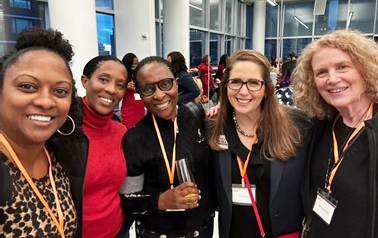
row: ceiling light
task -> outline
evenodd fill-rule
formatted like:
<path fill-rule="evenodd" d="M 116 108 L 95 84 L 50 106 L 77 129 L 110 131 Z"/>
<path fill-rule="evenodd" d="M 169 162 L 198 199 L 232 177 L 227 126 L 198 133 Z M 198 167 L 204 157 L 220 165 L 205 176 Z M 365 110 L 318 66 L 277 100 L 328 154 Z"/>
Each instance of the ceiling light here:
<path fill-rule="evenodd" d="M 307 29 L 309 29 L 309 27 L 303 22 L 298 18 L 296 16 L 292 17 L 299 23 Z"/>
<path fill-rule="evenodd" d="M 276 4 L 275 0 L 266 0 L 269 4 L 273 6 L 277 6 L 277 2 Z"/>
<path fill-rule="evenodd" d="M 196 6 L 192 4 L 189 4 L 189 6 L 198 10 L 202 11 L 203 9 L 200 7 Z"/>

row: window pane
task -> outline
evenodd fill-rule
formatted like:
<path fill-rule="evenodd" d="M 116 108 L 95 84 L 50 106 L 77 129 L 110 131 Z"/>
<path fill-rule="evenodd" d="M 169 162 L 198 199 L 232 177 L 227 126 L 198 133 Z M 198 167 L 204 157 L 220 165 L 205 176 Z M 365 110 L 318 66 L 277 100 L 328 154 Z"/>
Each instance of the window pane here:
<path fill-rule="evenodd" d="M 285 6 L 285 13 L 284 36 L 312 36 L 313 14 L 313 8 L 314 2 L 306 2 L 304 3 L 290 3 L 292 4 L 287 3 Z"/>
<path fill-rule="evenodd" d="M 274 7 L 268 4 L 266 6 L 266 20 L 265 24 L 266 28 L 266 37 L 276 37 L 277 35 L 277 27 L 278 11 L 280 6 L 276 6 Z"/>
<path fill-rule="evenodd" d="M 352 15 L 350 25 L 350 29 L 356 29 L 364 33 L 373 33 L 373 28 L 374 26 L 373 22 L 375 11 L 375 0 L 352 0 L 351 3 L 350 9 Z"/>
<path fill-rule="evenodd" d="M 203 0 L 190 0 L 190 24 L 195 26 L 204 27 L 205 27 L 205 4 Z"/>
<path fill-rule="evenodd" d="M 316 16 L 315 21 L 316 22 L 315 27 L 315 35 L 323 35 L 329 32 L 329 31 L 333 31 L 339 29 L 345 29 L 346 25 L 348 2 L 348 0 L 339 0 L 337 1 L 328 1 L 326 7 L 325 14 L 323 15 Z"/>
<path fill-rule="evenodd" d="M 113 10 L 113 0 L 96 0 L 96 8 L 100 8 L 109 10 Z"/>
<path fill-rule="evenodd" d="M 210 49 L 211 65 L 213 66 L 217 66 L 218 64 L 219 49 L 220 43 L 219 45 L 220 39 L 220 35 L 216 34 L 210 34 Z"/>
<path fill-rule="evenodd" d="M 294 53 L 299 56 L 301 52 L 307 44 L 311 43 L 311 38 L 300 38 L 298 39 L 284 39 L 283 42 L 283 58 L 285 61 L 288 57 L 290 53 Z"/>
<path fill-rule="evenodd" d="M 190 66 L 191 68 L 196 67 L 201 63 L 201 59 L 204 54 L 204 50 L 205 34 L 204 32 L 197 30 L 191 29 L 190 32 Z"/>
<path fill-rule="evenodd" d="M 221 26 L 220 1 L 218 0 L 210 0 L 210 29 L 217 30 L 221 30 Z"/>
<path fill-rule="evenodd" d="M 252 49 L 252 45 L 253 27 L 253 6 L 248 6 L 247 4 L 246 9 L 246 35 L 247 39 L 246 40 L 245 49 Z"/>
<path fill-rule="evenodd" d="M 115 51 L 114 30 L 114 16 L 112 15 L 100 13 L 96 13 L 97 25 L 98 43 L 99 51 L 99 55 L 111 55 L 115 56 Z"/>
<path fill-rule="evenodd" d="M 236 27 L 237 31 L 236 33 L 237 35 L 241 35 L 241 21 L 242 23 L 241 16 L 242 18 L 241 13 L 242 15 L 241 8 L 241 3 L 239 2 L 237 2 L 237 20 L 236 25 L 237 23 Z"/>
<path fill-rule="evenodd" d="M 228 33 L 232 33 L 232 0 L 226 0 L 226 12 L 225 16 L 226 14 L 225 23 L 225 31 Z"/>
<path fill-rule="evenodd" d="M 163 12 L 162 14 L 163 6 L 163 0 L 155 0 L 155 18 L 159 19 L 159 11 L 161 16 L 162 16 Z"/>
<path fill-rule="evenodd" d="M 267 39 L 269 40 L 265 40 L 265 56 L 269 59 L 275 58 L 277 55 L 277 40 L 275 39 Z"/>
<path fill-rule="evenodd" d="M 231 50 L 232 46 L 232 37 L 230 36 L 225 36 L 225 53 L 229 55 L 231 55 L 232 49 Z"/>
<path fill-rule="evenodd" d="M 3 1 L 3 4 L 0 4 L 0 55 L 8 54 L 12 50 L 13 50 L 19 33 L 26 27 L 31 26 L 35 26 L 43 28 L 46 28 L 46 24 L 45 13 L 46 3 L 33 1 L 11 0 L 7 1 Z"/>

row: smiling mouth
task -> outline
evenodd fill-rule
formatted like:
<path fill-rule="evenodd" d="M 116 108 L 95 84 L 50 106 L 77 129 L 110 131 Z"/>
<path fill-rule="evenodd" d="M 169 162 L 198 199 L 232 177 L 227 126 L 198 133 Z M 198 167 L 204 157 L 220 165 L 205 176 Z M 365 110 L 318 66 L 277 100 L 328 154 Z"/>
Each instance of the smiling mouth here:
<path fill-rule="evenodd" d="M 108 103 L 112 103 L 115 101 L 113 100 L 108 98 L 102 97 L 99 98 L 104 102 L 110 104 Z"/>
<path fill-rule="evenodd" d="M 331 93 L 338 93 L 343 91 L 349 88 L 347 87 L 342 87 L 344 88 L 340 88 L 328 90 L 327 91 Z"/>
<path fill-rule="evenodd" d="M 167 107 L 169 103 L 169 101 L 166 102 L 162 104 L 156 104 L 155 106 L 160 109 L 163 109 Z"/>
<path fill-rule="evenodd" d="M 243 99 L 237 98 L 237 101 L 242 104 L 246 104 L 252 101 L 252 99 Z"/>
<path fill-rule="evenodd" d="M 52 120 L 52 117 L 48 116 L 38 115 L 28 115 L 28 118 L 34 121 L 43 122 L 48 122 Z"/>

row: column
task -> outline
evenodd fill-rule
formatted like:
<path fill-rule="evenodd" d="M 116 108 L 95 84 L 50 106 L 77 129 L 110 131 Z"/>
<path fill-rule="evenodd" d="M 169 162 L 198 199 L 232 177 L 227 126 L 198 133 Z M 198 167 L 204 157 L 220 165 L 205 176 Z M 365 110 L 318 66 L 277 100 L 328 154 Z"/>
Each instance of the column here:
<path fill-rule="evenodd" d="M 86 63 L 92 58 L 98 55 L 97 27 L 96 26 L 96 15 L 95 0 L 63 0 L 65 1 L 57 0 L 50 0 L 48 3 L 49 14 L 50 18 L 50 27 L 63 33 L 65 38 L 73 45 L 75 54 L 73 58 L 72 70 L 78 91 L 79 96 L 85 96 L 85 91 L 81 84 L 81 79 L 82 71 Z"/>
<path fill-rule="evenodd" d="M 263 1 L 255 1 L 254 4 L 254 9 L 253 30 L 253 49 L 260 52 L 260 53 L 264 54 L 265 48 L 265 31 L 266 11 L 266 2 L 265 0 Z"/>
<path fill-rule="evenodd" d="M 185 57 L 187 65 L 189 64 L 190 56 L 190 40 L 189 23 L 190 25 L 189 16 L 190 12 L 189 7 L 189 0 L 164 0 L 163 11 L 164 26 L 163 27 L 163 41 L 164 49 L 163 56 L 166 57 L 170 52 L 175 51 L 179 51 Z"/>
<path fill-rule="evenodd" d="M 114 0 L 115 20 L 116 54 L 118 58 L 122 59 L 124 55 L 130 52 L 134 53 L 138 57 L 139 61 L 148 56 L 156 55 L 156 40 L 155 17 L 155 4 L 154 0 Z"/>

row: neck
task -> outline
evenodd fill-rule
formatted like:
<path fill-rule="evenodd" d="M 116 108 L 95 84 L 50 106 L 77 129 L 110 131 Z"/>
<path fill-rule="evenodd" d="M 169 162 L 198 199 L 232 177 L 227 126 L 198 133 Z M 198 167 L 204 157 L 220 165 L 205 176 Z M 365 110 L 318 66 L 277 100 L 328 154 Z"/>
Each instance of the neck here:
<path fill-rule="evenodd" d="M 366 100 L 362 100 L 357 104 L 359 105 L 354 105 L 338 110 L 343 120 L 344 124 L 350 127 L 355 127 L 363 120 L 364 120 L 368 111 L 371 101 L 368 99 L 364 99 Z M 367 118 L 365 119 L 370 119 L 371 118 Z"/>
<path fill-rule="evenodd" d="M 257 129 L 261 113 L 261 111 L 257 111 L 249 114 L 243 114 L 236 112 L 235 111 L 236 120 L 240 128 L 241 129 L 246 132 L 246 133 L 251 134 L 255 133 Z"/>
<path fill-rule="evenodd" d="M 44 152 L 44 144 L 36 144 L 24 146 L 25 143 L 18 143 L 7 136 L 3 134 L 11 146 L 23 166 L 28 173 L 30 177 L 38 179 L 43 177 L 47 174 L 48 168 L 48 162 L 46 156 Z M 0 143 L 0 148 L 1 152 L 5 155 L 15 164 L 15 162 L 8 151 L 3 144 Z"/>

